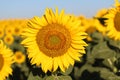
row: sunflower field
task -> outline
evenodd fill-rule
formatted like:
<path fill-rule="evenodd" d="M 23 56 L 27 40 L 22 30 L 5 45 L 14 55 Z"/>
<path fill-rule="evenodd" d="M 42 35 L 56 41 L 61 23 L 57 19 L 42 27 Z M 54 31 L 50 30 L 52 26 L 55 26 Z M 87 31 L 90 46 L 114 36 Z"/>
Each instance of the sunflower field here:
<path fill-rule="evenodd" d="M 29 19 L 10 19 L 0 20 L 0 80 L 120 80 L 120 4 L 119 0 L 115 0 L 114 6 L 111 8 L 98 10 L 98 11 L 95 16 L 91 18 L 87 18 L 83 15 L 78 16 L 71 14 L 66 14 L 64 9 L 60 10 L 56 7 L 55 10 L 51 8 L 46 8 L 44 14 L 41 16 L 33 16 L 33 18 Z"/>

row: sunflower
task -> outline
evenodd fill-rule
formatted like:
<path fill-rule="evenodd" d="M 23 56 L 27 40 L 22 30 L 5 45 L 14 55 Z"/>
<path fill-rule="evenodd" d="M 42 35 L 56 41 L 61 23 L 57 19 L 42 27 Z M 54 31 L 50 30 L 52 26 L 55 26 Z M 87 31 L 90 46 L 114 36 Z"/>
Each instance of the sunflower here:
<path fill-rule="evenodd" d="M 21 34 L 22 30 L 22 28 L 17 26 L 18 27 L 14 27 L 14 35 L 19 36 Z"/>
<path fill-rule="evenodd" d="M 106 34 L 111 38 L 115 40 L 120 40 L 120 21 L 119 23 L 120 19 L 120 10 L 118 6 L 114 7 L 116 8 L 111 8 L 108 13 L 105 17 L 109 19 L 107 20 L 106 21 L 108 33 Z"/>
<path fill-rule="evenodd" d="M 8 22 L 10 24 L 6 25 L 5 30 L 5 34 L 11 34 L 12 36 L 13 32 L 13 28 L 14 30 L 13 25 L 14 24 L 11 24 Z M 11 27 L 11 25 L 12 25 L 12 26 Z"/>
<path fill-rule="evenodd" d="M 115 2 L 114 6 L 119 9 L 120 9 L 120 5 L 119 0 L 114 0 Z"/>
<path fill-rule="evenodd" d="M 108 9 L 103 8 L 103 9 L 100 10 L 96 13 L 95 17 L 101 18 L 102 17 L 108 13 Z"/>
<path fill-rule="evenodd" d="M 26 25 L 26 24 L 25 20 L 16 20 L 15 22 L 17 23 L 12 26 L 14 26 L 13 33 L 15 36 L 20 36 L 22 32 L 23 27 L 27 26 Z M 27 20 L 26 19 L 26 21 L 27 21 Z M 19 26 L 18 27 L 18 25 L 19 25 Z"/>
<path fill-rule="evenodd" d="M 0 38 L 3 38 L 4 34 L 4 28 L 2 26 L 0 29 Z"/>
<path fill-rule="evenodd" d="M 4 42 L 9 45 L 11 45 L 14 41 L 14 37 L 10 34 L 8 34 L 4 36 Z"/>
<path fill-rule="evenodd" d="M 19 64 L 23 63 L 24 61 L 25 63 L 25 55 L 20 51 L 16 51 L 14 55 L 14 61 Z"/>
<path fill-rule="evenodd" d="M 8 48 L 6 48 L 6 47 L 0 39 L 0 80 L 5 80 L 7 76 L 8 78 L 9 74 L 12 74 L 12 70 L 11 66 L 13 62 L 13 58 L 12 55 L 13 55 L 12 51 Z"/>
<path fill-rule="evenodd" d="M 36 64 L 37 66 L 41 66 L 42 70 L 46 73 L 48 70 L 52 72 L 56 71 L 58 68 L 59 67 L 64 73 L 69 66 L 70 65 L 74 65 L 75 60 L 76 60 L 80 61 L 80 57 L 85 53 L 85 48 L 83 47 L 88 45 L 82 40 L 85 39 L 87 34 L 86 33 L 81 31 L 80 26 L 80 21 L 73 16 L 67 15 L 64 14 L 64 10 L 61 11 L 59 15 L 57 7 L 55 13 L 52 10 L 52 9 L 47 8 L 44 15 L 41 18 L 36 16 L 29 21 L 28 24 L 27 28 L 25 28 L 22 34 L 22 36 L 24 39 L 21 44 L 23 44 L 26 48 L 27 46 L 28 56 L 31 60 L 32 65 L 33 64 Z"/>
<path fill-rule="evenodd" d="M 106 34 L 106 30 L 107 30 L 105 25 L 102 25 L 98 19 L 94 19 L 94 24 L 97 30 L 103 34 L 104 36 Z"/>
<path fill-rule="evenodd" d="M 87 22 L 85 27 L 84 27 L 86 32 L 90 34 L 95 32 L 96 30 L 95 23 L 94 19 L 90 18 L 91 19 L 87 19 Z"/>

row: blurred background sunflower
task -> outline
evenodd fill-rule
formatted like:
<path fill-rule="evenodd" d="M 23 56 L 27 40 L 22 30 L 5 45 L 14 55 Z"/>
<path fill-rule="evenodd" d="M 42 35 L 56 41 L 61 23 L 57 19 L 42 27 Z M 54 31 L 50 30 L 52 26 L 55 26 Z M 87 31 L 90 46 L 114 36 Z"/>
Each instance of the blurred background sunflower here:
<path fill-rule="evenodd" d="M 120 22 L 119 24 L 120 18 L 120 4 L 118 0 L 114 0 L 117 1 L 114 3 L 116 3 L 114 7 L 110 9 L 109 10 L 107 15 L 105 15 L 105 18 L 107 18 L 106 22 L 107 26 L 107 31 L 108 31 L 107 35 L 111 38 L 115 40 L 120 40 Z"/>
<path fill-rule="evenodd" d="M 14 61 L 19 64 L 23 64 L 21 63 L 25 62 L 26 57 L 25 54 L 20 51 L 16 51 L 14 54 Z"/>
<path fill-rule="evenodd" d="M 4 80 L 10 75 L 12 75 L 12 68 L 11 68 L 13 61 L 13 52 L 8 48 L 6 46 L 3 42 L 4 41 L 0 40 L 0 80 Z"/>

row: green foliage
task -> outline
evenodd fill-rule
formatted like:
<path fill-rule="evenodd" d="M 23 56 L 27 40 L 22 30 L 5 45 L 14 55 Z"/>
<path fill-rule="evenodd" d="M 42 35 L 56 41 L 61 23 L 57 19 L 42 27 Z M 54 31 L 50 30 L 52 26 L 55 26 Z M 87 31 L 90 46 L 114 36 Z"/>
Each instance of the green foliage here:
<path fill-rule="evenodd" d="M 102 34 L 98 32 L 95 32 L 90 35 L 93 40 L 94 41 L 89 42 L 89 46 L 86 49 L 87 54 L 85 56 L 83 60 L 84 63 L 82 64 L 78 64 L 81 66 L 75 66 L 74 69 L 74 80 L 120 80 L 120 41 L 115 41 L 107 37 L 102 35 Z"/>
<path fill-rule="evenodd" d="M 61 74 L 65 75 L 69 75 L 72 71 L 73 70 L 73 66 L 71 64 L 68 68 L 68 70 L 67 68 L 65 72 L 62 72 L 61 70 Z"/>
<path fill-rule="evenodd" d="M 41 80 L 43 79 L 38 76 L 35 76 L 31 73 L 30 73 L 27 80 Z"/>
<path fill-rule="evenodd" d="M 71 80 L 73 79 L 69 76 L 50 76 L 45 79 L 46 80 Z"/>

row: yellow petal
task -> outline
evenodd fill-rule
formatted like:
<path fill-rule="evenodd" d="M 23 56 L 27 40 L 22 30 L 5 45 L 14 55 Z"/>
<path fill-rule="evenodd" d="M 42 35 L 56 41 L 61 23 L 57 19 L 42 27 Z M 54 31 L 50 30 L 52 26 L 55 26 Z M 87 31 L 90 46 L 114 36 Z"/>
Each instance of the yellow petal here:
<path fill-rule="evenodd" d="M 45 74 L 47 71 L 48 70 L 52 71 L 52 69 L 53 62 L 52 58 L 48 57 L 50 58 L 47 58 L 46 65 L 44 67 Z"/>
<path fill-rule="evenodd" d="M 65 67 L 64 67 L 62 62 L 61 57 L 57 57 L 58 64 L 60 68 L 64 73 L 65 71 Z"/>
<path fill-rule="evenodd" d="M 67 68 L 69 67 L 69 63 L 67 59 L 66 58 L 67 55 L 65 54 L 62 56 L 61 56 L 64 67 Z"/>
<path fill-rule="evenodd" d="M 48 13 L 50 12 L 48 8 L 47 7 L 45 14 L 47 20 L 50 25 L 52 22 L 51 15 Z"/>
<path fill-rule="evenodd" d="M 70 57 L 68 53 L 65 54 L 67 55 L 66 58 L 71 65 L 73 66 L 74 64 L 74 59 Z"/>
<path fill-rule="evenodd" d="M 80 41 L 76 40 L 72 40 L 72 43 L 77 44 L 84 46 L 88 46 L 88 45 L 85 41 L 81 40 Z"/>
<path fill-rule="evenodd" d="M 49 9 L 51 17 L 52 17 L 52 22 L 55 23 L 56 23 L 56 20 L 55 15 L 52 10 L 53 9 Z"/>
<path fill-rule="evenodd" d="M 80 61 L 80 58 L 79 57 L 83 56 L 78 52 L 75 50 L 71 48 L 70 48 L 68 52 L 68 53 L 70 56 L 72 58 L 76 60 Z"/>
<path fill-rule="evenodd" d="M 58 64 L 57 57 L 54 57 L 53 60 L 53 72 L 57 70 L 58 66 Z"/>
<path fill-rule="evenodd" d="M 76 44 L 71 44 L 71 46 L 75 49 L 85 49 L 82 45 Z"/>

